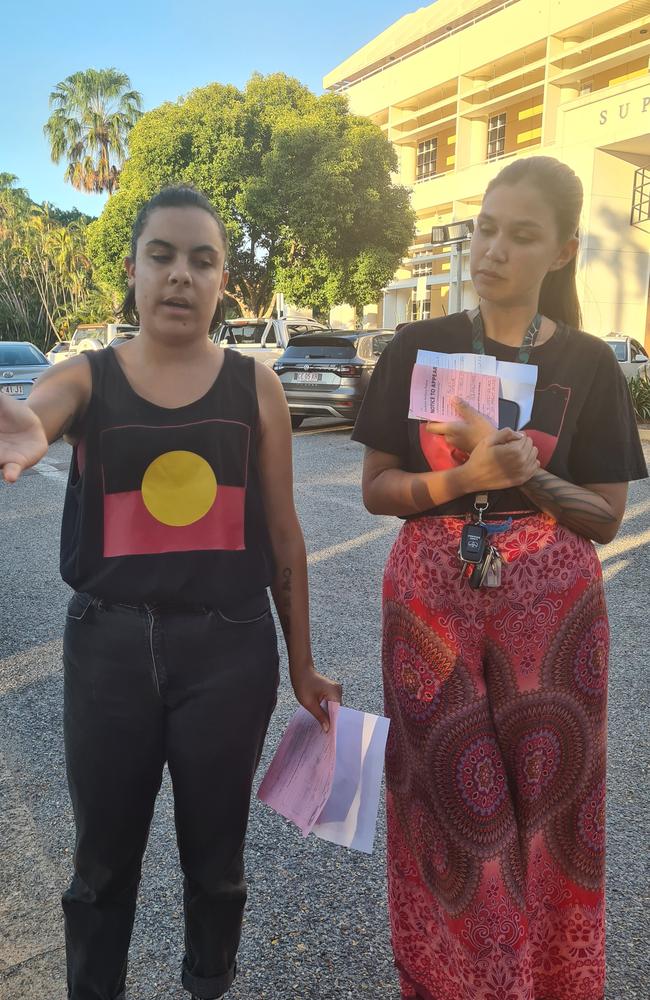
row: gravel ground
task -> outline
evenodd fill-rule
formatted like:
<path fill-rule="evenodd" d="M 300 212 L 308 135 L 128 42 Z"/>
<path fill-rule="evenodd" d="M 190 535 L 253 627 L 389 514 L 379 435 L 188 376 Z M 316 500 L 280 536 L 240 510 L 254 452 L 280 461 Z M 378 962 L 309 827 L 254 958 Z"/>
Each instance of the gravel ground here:
<path fill-rule="evenodd" d="M 58 899 L 71 871 L 72 822 L 65 784 L 61 732 L 61 634 L 67 590 L 58 577 L 56 548 L 68 448 L 59 443 L 50 452 L 45 473 L 30 472 L 12 491 L 0 488 L 0 544 L 3 600 L 0 615 L 0 947 L 0 1000 L 64 1000 L 64 940 Z M 250 894 L 240 958 L 240 973 L 229 995 L 234 1000 L 397 1000 L 399 995 L 389 947 L 385 893 L 385 828 L 381 817 L 373 856 L 347 852 L 311 837 L 306 839 L 254 800 L 247 851 Z M 648 998 L 647 919 L 648 693 L 647 666 L 650 485 L 633 485 L 627 518 L 619 539 L 601 551 L 607 580 L 613 636 L 610 696 L 609 813 L 609 1000 Z M 309 550 L 314 646 L 321 669 L 343 681 L 345 703 L 372 711 L 381 711 L 379 656 L 380 626 L 379 592 L 382 567 L 399 524 L 392 519 L 372 518 L 359 503 L 360 447 L 350 442 L 348 429 L 312 422 L 294 436 L 297 500 Z M 187 996 L 178 984 L 178 964 L 182 953 L 181 888 L 176 862 L 169 781 L 165 780 L 157 807 L 145 865 L 131 955 L 129 1000 L 178 1000 Z M 295 707 L 283 664 L 283 685 L 261 766 L 264 770 Z"/>

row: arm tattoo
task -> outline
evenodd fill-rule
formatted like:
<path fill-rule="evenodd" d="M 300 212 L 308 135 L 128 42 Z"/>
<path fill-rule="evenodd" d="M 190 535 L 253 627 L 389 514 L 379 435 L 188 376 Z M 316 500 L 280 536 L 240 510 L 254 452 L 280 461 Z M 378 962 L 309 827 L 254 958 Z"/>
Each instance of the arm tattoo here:
<path fill-rule="evenodd" d="M 551 515 L 560 523 L 586 537 L 599 541 L 611 526 L 616 524 L 617 518 L 606 500 L 592 491 L 565 481 L 543 470 L 538 470 L 532 478 L 519 489 L 542 511 Z"/>

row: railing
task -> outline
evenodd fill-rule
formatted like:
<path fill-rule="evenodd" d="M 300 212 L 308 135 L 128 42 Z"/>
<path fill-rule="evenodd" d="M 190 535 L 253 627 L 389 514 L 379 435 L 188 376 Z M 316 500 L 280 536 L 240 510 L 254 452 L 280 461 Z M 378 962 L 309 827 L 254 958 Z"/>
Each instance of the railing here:
<path fill-rule="evenodd" d="M 521 1 L 519 0 L 504 0 L 501 4 L 453 26 L 440 30 L 436 35 L 420 45 L 396 57 L 387 57 L 389 61 L 370 70 L 366 73 L 352 80 L 345 80 L 329 88 L 333 93 L 341 93 L 353 86 L 382 72 L 449 37 L 459 32 L 471 27 Z"/>

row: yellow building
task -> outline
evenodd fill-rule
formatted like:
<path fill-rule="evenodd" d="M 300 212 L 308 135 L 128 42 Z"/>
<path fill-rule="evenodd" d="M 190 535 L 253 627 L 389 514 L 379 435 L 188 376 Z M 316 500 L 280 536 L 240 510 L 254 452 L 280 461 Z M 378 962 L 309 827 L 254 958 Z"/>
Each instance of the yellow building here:
<path fill-rule="evenodd" d="M 399 168 L 396 180 L 410 187 L 417 218 L 417 239 L 377 308 L 366 317 L 389 327 L 410 318 L 440 315 L 476 303 L 469 279 L 467 242 L 441 243 L 452 235 L 440 226 L 473 218 L 489 181 L 509 159 L 535 154 L 553 155 L 569 164 L 580 177 L 585 190 L 578 283 L 586 330 L 602 335 L 621 331 L 647 343 L 650 339 L 650 0 L 440 0 L 404 17 L 324 77 L 324 87 L 348 96 L 352 112 L 368 116 L 381 126 L 397 151 Z"/>

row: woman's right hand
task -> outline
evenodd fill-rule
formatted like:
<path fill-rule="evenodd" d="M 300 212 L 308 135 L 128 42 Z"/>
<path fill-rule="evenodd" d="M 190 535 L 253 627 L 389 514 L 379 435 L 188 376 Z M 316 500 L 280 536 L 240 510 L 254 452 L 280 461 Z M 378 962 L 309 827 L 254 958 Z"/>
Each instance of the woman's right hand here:
<path fill-rule="evenodd" d="M 0 469 L 6 483 L 14 483 L 24 470 L 36 464 L 47 453 L 48 443 L 44 429 L 40 419 L 29 407 L 26 403 L 9 398 L 0 391 Z"/>
<path fill-rule="evenodd" d="M 516 432 L 507 427 L 485 437 L 476 445 L 464 467 L 467 478 L 471 485 L 471 490 L 504 489 L 521 486 L 531 478 L 540 466 L 537 449 L 527 435 Z"/>

